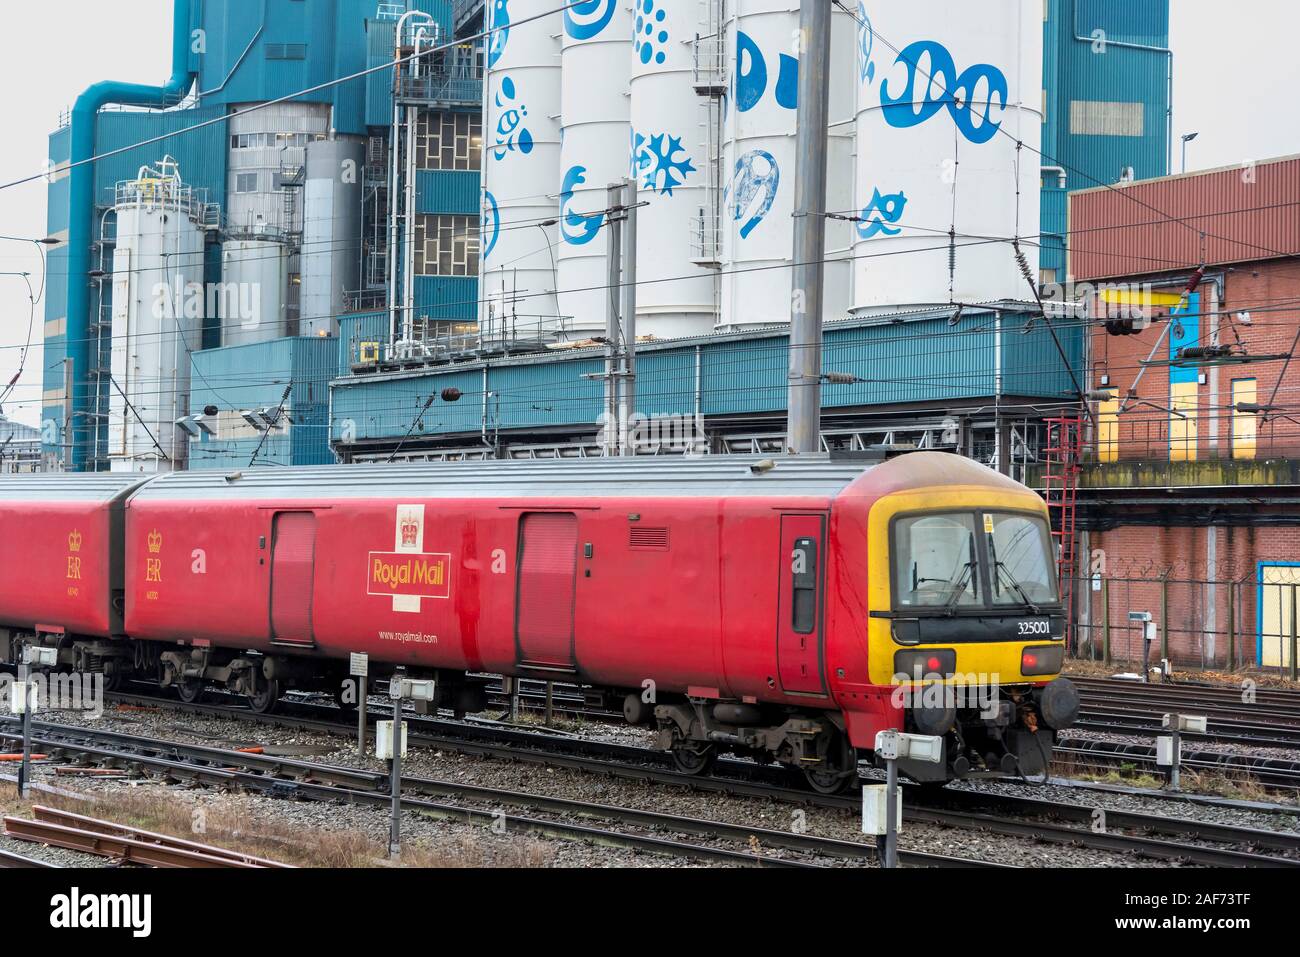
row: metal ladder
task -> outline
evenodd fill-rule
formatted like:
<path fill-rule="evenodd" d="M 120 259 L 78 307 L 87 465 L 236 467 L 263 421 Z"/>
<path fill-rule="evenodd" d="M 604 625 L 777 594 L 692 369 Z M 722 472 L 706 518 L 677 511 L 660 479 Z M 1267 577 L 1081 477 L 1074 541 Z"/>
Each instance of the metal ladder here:
<path fill-rule="evenodd" d="M 1052 522 L 1052 537 L 1058 548 L 1058 571 L 1062 600 L 1065 610 L 1069 649 L 1077 648 L 1077 635 L 1074 623 L 1074 596 L 1077 573 L 1076 540 L 1076 500 L 1080 465 L 1081 417 L 1068 415 L 1045 420 L 1047 435 L 1045 452 L 1044 495 Z"/>

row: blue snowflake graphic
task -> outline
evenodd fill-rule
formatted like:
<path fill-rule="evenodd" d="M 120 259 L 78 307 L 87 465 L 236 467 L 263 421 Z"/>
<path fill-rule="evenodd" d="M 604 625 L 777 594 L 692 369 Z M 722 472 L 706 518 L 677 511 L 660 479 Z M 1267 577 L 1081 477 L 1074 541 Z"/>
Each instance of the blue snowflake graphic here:
<path fill-rule="evenodd" d="M 631 166 L 633 175 L 641 178 L 641 187 L 666 196 L 671 196 L 675 187 L 683 185 L 687 176 L 697 171 L 687 154 L 677 158 L 678 154 L 685 154 L 681 139 L 664 133 L 649 137 L 635 132 L 633 136 Z"/>

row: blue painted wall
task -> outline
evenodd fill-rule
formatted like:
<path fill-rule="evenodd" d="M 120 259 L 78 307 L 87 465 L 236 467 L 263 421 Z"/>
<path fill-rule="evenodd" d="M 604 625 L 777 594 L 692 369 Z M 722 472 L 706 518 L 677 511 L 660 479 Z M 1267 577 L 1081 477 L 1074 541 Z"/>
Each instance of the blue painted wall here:
<path fill-rule="evenodd" d="M 405 435 L 428 395 L 454 385 L 467 396 L 457 405 L 437 403 L 425 418 L 426 432 L 472 432 L 482 428 L 483 371 L 487 368 L 487 391 L 497 394 L 488 408 L 489 428 L 506 430 L 566 425 L 594 426 L 602 405 L 602 382 L 584 377 L 603 371 L 603 355 L 591 350 L 559 356 L 545 355 L 462 365 L 417 373 L 342 377 L 333 382 L 333 434 L 338 441 L 346 430 L 358 441 L 392 439 Z M 837 323 L 826 327 L 825 368 L 853 373 L 868 381 L 859 384 L 826 386 L 823 395 L 827 409 L 973 399 L 994 396 L 998 331 L 992 313 L 968 312 L 955 329 L 946 315 L 894 324 Z M 644 414 L 689 415 L 694 412 L 697 349 L 701 376 L 701 410 L 707 417 L 784 411 L 788 385 L 788 336 L 775 331 L 744 336 L 721 336 L 644 346 L 638 356 L 638 410 Z M 1026 333 L 1026 315 L 1007 315 L 1001 329 L 1004 395 L 1058 401 L 1073 395 L 1069 376 L 1044 323 L 1038 322 Z M 360 336 L 368 329 L 386 331 L 386 318 L 356 318 Z M 1078 365 L 1077 345 L 1067 344 L 1071 364 Z"/>
<path fill-rule="evenodd" d="M 1068 191 L 1118 182 L 1123 168 L 1132 166 L 1138 179 L 1162 176 L 1169 172 L 1169 0 L 1046 0 L 1044 82 L 1046 113 L 1043 131 L 1043 165 L 1066 166 Z M 1142 103 L 1143 121 L 1141 136 L 1071 133 L 1071 102 Z M 1042 216 L 1043 247 L 1042 269 L 1057 269 L 1057 281 L 1065 281 L 1066 203 L 1055 174 L 1045 173 Z"/>

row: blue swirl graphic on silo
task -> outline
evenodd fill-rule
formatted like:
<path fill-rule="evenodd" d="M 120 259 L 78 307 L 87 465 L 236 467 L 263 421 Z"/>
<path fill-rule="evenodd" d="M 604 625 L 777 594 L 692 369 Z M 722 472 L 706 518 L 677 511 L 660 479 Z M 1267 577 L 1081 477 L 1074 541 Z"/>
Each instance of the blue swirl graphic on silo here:
<path fill-rule="evenodd" d="M 666 21 L 666 11 L 661 7 L 667 0 L 659 0 L 660 7 L 656 7 L 656 0 L 634 0 L 634 9 L 637 15 L 634 25 L 634 52 L 643 65 L 649 65 L 653 59 L 655 64 L 662 65 L 666 62 L 667 46 L 670 40 L 669 25 Z"/>
<path fill-rule="evenodd" d="M 757 43 L 745 32 L 737 31 L 737 65 L 734 89 L 734 96 L 738 112 L 747 112 L 758 105 L 768 90 L 769 72 L 767 61 Z M 783 53 L 778 55 L 778 74 L 773 93 L 778 106 L 785 109 L 796 110 L 798 103 L 798 81 L 799 61 L 795 58 Z"/>
<path fill-rule="evenodd" d="M 856 231 L 861 239 L 869 239 L 878 235 L 895 236 L 901 232 L 901 227 L 895 225 L 901 220 L 907 203 L 907 198 L 904 192 L 882 194 L 879 188 L 875 188 L 871 202 L 861 211 L 862 222 L 856 223 Z"/>
<path fill-rule="evenodd" d="M 589 40 L 600 34 L 610 23 L 620 0 L 586 0 L 564 10 L 565 29 L 569 36 L 576 40 Z"/>
<path fill-rule="evenodd" d="M 500 233 L 500 215 L 497 201 L 491 192 L 484 190 L 485 203 L 481 219 L 481 233 L 483 245 L 483 252 L 482 257 L 485 262 L 491 255 L 498 241 Z"/>
<path fill-rule="evenodd" d="M 509 39 L 510 27 L 510 19 L 508 9 L 508 0 L 494 0 L 490 17 L 491 28 L 495 31 L 492 35 L 487 52 L 487 65 L 489 69 L 495 66 L 503 54 Z"/>
<path fill-rule="evenodd" d="M 904 87 L 895 97 L 888 78 L 881 85 L 882 115 L 888 124 L 896 128 L 910 128 L 925 122 L 946 107 L 961 134 L 972 143 L 983 144 L 992 139 L 1001 128 L 1001 119 L 994 119 L 994 113 L 1006 111 L 1010 88 L 1004 73 L 991 64 L 975 64 L 959 74 L 951 53 L 941 43 L 921 39 L 902 50 L 894 65 L 904 65 L 908 73 Z M 925 89 L 920 100 L 916 89 L 918 76 L 923 80 Z M 919 66 L 923 59 L 929 59 L 930 69 L 923 72 Z M 982 87 L 984 94 L 977 96 Z M 995 108 L 994 99 L 1000 100 Z"/>
<path fill-rule="evenodd" d="M 578 246 L 587 244 L 597 235 L 604 222 L 604 213 L 584 214 L 577 213 L 566 208 L 572 199 L 575 187 L 585 182 L 586 167 L 574 166 L 568 170 L 564 177 L 559 199 L 561 238 L 568 244 Z"/>
<path fill-rule="evenodd" d="M 734 172 L 725 194 L 728 209 L 734 222 L 743 222 L 738 235 L 743 241 L 762 222 L 771 210 L 779 189 L 780 181 L 780 167 L 772 154 L 759 148 L 743 154 L 737 161 Z"/>
<path fill-rule="evenodd" d="M 872 58 L 874 46 L 874 31 L 864 4 L 859 2 L 857 9 L 859 26 L 858 31 L 858 58 L 860 82 L 864 85 L 874 80 L 875 70 L 875 65 Z"/>
<path fill-rule="evenodd" d="M 681 140 L 666 133 L 647 135 L 632 131 L 631 158 L 631 176 L 639 180 L 640 187 L 661 195 L 671 197 L 675 187 L 683 185 L 688 175 L 697 171 L 688 155 L 677 156 L 685 153 Z"/>
<path fill-rule="evenodd" d="M 504 159 L 509 153 L 517 151 L 522 155 L 527 155 L 533 151 L 534 141 L 532 134 L 523 124 L 528 115 L 527 106 L 520 101 L 517 106 L 510 105 L 517 102 L 517 90 L 512 77 L 504 76 L 501 81 L 501 86 L 494 100 L 496 106 L 500 111 L 495 132 L 495 144 L 491 153 L 498 161 Z"/>

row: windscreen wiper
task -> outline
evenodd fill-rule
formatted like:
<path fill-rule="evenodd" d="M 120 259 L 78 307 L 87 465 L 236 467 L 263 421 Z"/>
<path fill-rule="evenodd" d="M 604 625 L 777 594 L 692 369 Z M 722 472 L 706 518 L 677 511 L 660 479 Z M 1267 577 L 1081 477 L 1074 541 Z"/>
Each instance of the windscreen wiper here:
<path fill-rule="evenodd" d="M 1002 561 L 994 560 L 994 568 L 999 572 L 1004 580 L 1011 585 L 1018 594 L 1026 606 L 1035 614 L 1041 614 L 1041 610 L 1039 606 L 1030 599 L 1021 585 L 1006 567 Z"/>

